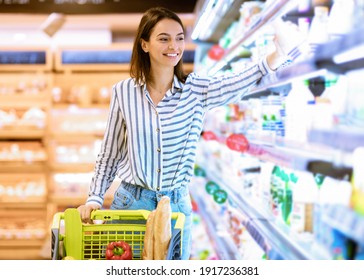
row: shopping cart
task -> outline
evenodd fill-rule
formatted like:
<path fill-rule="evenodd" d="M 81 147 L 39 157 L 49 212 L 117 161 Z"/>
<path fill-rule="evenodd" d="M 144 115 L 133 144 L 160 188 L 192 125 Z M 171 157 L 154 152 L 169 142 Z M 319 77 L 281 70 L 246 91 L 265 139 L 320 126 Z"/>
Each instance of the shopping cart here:
<path fill-rule="evenodd" d="M 90 259 L 105 260 L 105 253 L 107 245 L 113 241 L 125 241 L 131 246 L 133 254 L 133 260 L 141 260 L 144 242 L 144 236 L 146 229 L 146 222 L 150 212 L 145 210 L 97 210 L 92 212 L 91 218 L 95 223 L 89 224 L 82 223 L 78 209 L 70 208 L 62 212 L 56 213 L 53 218 L 52 231 L 51 229 L 52 241 L 51 255 L 53 260 L 61 259 L 65 257 L 80 260 Z M 177 260 L 181 259 L 182 249 L 182 234 L 185 218 L 183 213 L 172 212 L 172 235 L 167 256 L 167 260 Z"/>

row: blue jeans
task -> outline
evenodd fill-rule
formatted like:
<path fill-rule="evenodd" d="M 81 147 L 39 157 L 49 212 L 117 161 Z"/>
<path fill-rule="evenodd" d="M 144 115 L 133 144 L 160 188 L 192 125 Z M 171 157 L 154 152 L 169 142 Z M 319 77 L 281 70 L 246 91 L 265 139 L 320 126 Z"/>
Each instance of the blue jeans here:
<path fill-rule="evenodd" d="M 115 193 L 114 199 L 110 208 L 114 210 L 119 209 L 123 210 L 127 209 L 132 210 L 137 210 L 142 209 L 151 211 L 156 209 L 158 201 L 160 200 L 162 196 L 166 196 L 170 197 L 172 212 L 182 212 L 185 216 L 185 222 L 183 230 L 182 249 L 182 253 L 181 260 L 188 260 L 190 256 L 191 246 L 191 237 L 192 215 L 192 208 L 190 195 L 187 187 L 180 188 L 170 191 L 155 191 L 149 190 L 124 182 L 122 182 Z"/>

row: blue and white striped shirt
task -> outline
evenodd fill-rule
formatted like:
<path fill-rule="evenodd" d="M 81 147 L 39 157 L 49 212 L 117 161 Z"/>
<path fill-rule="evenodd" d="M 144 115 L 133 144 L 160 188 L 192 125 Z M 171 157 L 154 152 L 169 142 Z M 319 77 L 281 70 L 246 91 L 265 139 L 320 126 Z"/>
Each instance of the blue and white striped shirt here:
<path fill-rule="evenodd" d="M 94 175 L 91 184 L 87 203 L 103 204 L 104 195 L 116 176 L 126 182 L 157 191 L 162 190 L 171 190 L 175 188 L 187 186 L 193 174 L 197 143 L 203 128 L 203 122 L 206 112 L 215 107 L 238 102 L 261 77 L 271 71 L 264 57 L 258 64 L 248 68 L 240 73 L 227 75 L 219 77 L 201 77 L 195 73 L 191 73 L 184 84 L 174 77 L 173 85 L 156 107 L 152 100 L 144 84 L 135 84 L 134 79 L 130 78 L 122 81 L 114 85 L 107 125 L 100 153 L 97 158 Z"/>

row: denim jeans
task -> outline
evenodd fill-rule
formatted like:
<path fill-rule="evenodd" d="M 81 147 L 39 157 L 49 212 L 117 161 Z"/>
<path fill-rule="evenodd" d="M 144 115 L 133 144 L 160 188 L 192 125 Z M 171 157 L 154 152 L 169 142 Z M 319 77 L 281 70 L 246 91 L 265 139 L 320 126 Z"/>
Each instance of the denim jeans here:
<path fill-rule="evenodd" d="M 127 209 L 132 210 L 138 210 L 142 209 L 151 211 L 156 209 L 158 201 L 164 196 L 170 197 L 171 207 L 172 212 L 182 212 L 185 216 L 185 222 L 183 230 L 182 249 L 182 253 L 181 260 L 188 260 L 190 256 L 191 246 L 192 211 L 191 198 L 190 199 L 188 188 L 186 187 L 175 189 L 171 191 L 155 191 L 149 190 L 124 182 L 122 182 L 115 193 L 114 199 L 110 208 L 114 210 L 119 209 L 123 210 Z"/>

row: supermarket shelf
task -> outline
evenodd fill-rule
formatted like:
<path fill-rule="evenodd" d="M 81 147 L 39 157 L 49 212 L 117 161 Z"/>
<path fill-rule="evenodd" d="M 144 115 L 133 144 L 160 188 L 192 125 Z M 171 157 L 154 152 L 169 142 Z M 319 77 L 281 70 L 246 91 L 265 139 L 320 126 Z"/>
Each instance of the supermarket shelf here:
<path fill-rule="evenodd" d="M 345 151 L 350 152 L 354 151 L 357 147 L 362 147 L 364 142 L 364 134 L 363 130 L 356 129 L 350 128 L 338 128 L 334 130 L 317 130 L 313 129 L 309 132 L 308 137 L 308 141 L 312 143 L 316 143 L 320 144 L 339 149 Z"/>
<path fill-rule="evenodd" d="M 301 79 L 308 79 L 321 76 L 325 76 L 329 71 L 334 72 L 341 74 L 345 73 L 352 70 L 359 69 L 364 67 L 364 59 L 360 59 L 352 61 L 338 65 L 331 61 L 324 61 L 316 60 L 313 58 L 305 61 L 293 64 L 279 70 L 273 73 L 267 75 L 263 77 L 251 91 L 244 96 L 244 100 L 253 97 L 257 97 L 264 96 L 266 91 L 270 91 L 277 92 L 277 88 L 279 88 L 281 92 L 284 87 L 289 85 L 292 80 Z"/>
<path fill-rule="evenodd" d="M 219 41 L 224 35 L 229 26 L 239 17 L 239 10 L 242 4 L 246 0 L 222 1 L 218 4 L 214 4 L 210 9 L 211 2 L 207 0 L 203 1 L 199 1 L 196 5 L 196 13 L 199 19 L 196 23 L 195 27 L 193 31 L 193 40 L 199 42 L 218 43 Z M 213 21 L 209 24 L 206 24 L 206 19 L 210 19 Z M 211 11 L 208 13 L 205 11 L 207 10 Z"/>
<path fill-rule="evenodd" d="M 343 74 L 349 71 L 364 68 L 364 55 L 358 56 L 358 52 L 363 53 L 364 45 L 364 28 L 359 28 L 339 39 L 321 45 L 317 50 L 317 52 L 314 57 L 290 65 L 280 69 L 274 73 L 264 76 L 252 90 L 244 96 L 244 99 L 248 99 L 254 97 L 265 96 L 269 91 L 277 92 L 278 88 L 280 92 L 295 79 L 308 79 L 320 76 L 325 76 L 329 70 L 334 73 Z M 231 57 L 230 53 L 247 39 L 251 34 L 248 32 L 247 36 L 244 36 L 218 63 L 209 71 L 215 73 L 223 68 L 232 58 L 228 59 L 225 57 Z M 340 63 L 335 62 L 335 58 L 346 53 L 349 53 L 344 61 Z M 278 5 L 284 5 L 286 1 L 278 1 Z M 268 18 L 272 15 L 268 12 Z M 271 10 L 275 11 L 275 7 Z"/>
<path fill-rule="evenodd" d="M 355 28 L 356 29 L 349 33 L 344 35 L 342 38 L 332 41 L 322 45 L 318 48 L 314 58 L 317 64 L 321 68 L 326 68 L 333 72 L 340 73 L 344 73 L 351 70 L 362 68 L 364 67 L 364 57 L 363 53 L 364 43 L 364 28 L 361 26 Z"/>
<path fill-rule="evenodd" d="M 44 172 L 46 169 L 46 162 L 44 161 L 22 162 L 16 162 L 0 161 L 1 165 L 0 169 L 0 173 L 12 173 L 27 172 L 31 173 Z"/>
<path fill-rule="evenodd" d="M 259 143 L 249 142 L 249 148 L 247 153 L 260 159 L 260 160 L 273 162 L 277 165 L 286 167 L 298 170 L 307 171 L 308 164 L 314 159 L 316 159 L 325 161 L 329 161 L 330 159 L 321 155 L 319 157 L 315 154 L 310 154 L 306 151 L 303 152 L 298 150 Z"/>
<path fill-rule="evenodd" d="M 76 173 L 81 173 L 92 172 L 94 169 L 94 163 L 88 163 L 90 164 L 84 163 L 86 164 L 78 163 L 63 163 L 65 164 L 59 163 L 51 163 L 50 165 L 50 169 L 54 172 Z"/>
<path fill-rule="evenodd" d="M 69 110 L 74 108 L 81 109 L 103 109 L 108 110 L 109 108 L 109 103 L 105 104 L 97 104 L 83 105 L 79 104 L 61 103 L 56 103 L 52 105 L 52 109 L 57 110 Z"/>
<path fill-rule="evenodd" d="M 4 46 L 0 47 L 0 50 L 2 61 L 0 65 L 0 71 L 5 72 L 18 72 L 31 71 L 35 72 L 46 71 L 50 71 L 52 67 L 52 53 L 50 49 L 46 47 L 40 46 L 22 46 L 16 45 L 14 46 Z"/>
<path fill-rule="evenodd" d="M 257 204 L 253 202 L 250 199 L 248 200 L 243 197 L 239 194 L 238 194 L 230 188 L 226 186 L 226 183 L 216 174 L 219 174 L 219 171 L 211 167 L 211 163 L 207 167 L 201 159 L 197 159 L 197 165 L 201 167 L 205 171 L 206 177 L 213 181 L 217 184 L 228 193 L 228 198 L 233 200 L 239 207 L 243 211 L 246 216 L 255 219 L 265 219 L 269 214 L 264 207 L 260 207 L 259 203 Z M 241 201 L 245 202 L 242 205 Z"/>
<path fill-rule="evenodd" d="M 364 29 L 361 27 L 352 32 L 343 36 L 342 38 L 320 45 L 314 57 L 298 63 L 295 63 L 287 67 L 280 69 L 276 72 L 263 77 L 258 84 L 247 96 L 251 95 L 284 85 L 294 79 L 303 78 L 308 79 L 313 77 L 324 76 L 329 71 L 334 73 L 343 74 L 350 71 L 364 68 L 364 57 L 363 53 L 364 43 Z M 334 61 L 341 54 L 344 58 L 341 63 Z M 360 51 L 361 55 L 357 55 Z"/>
<path fill-rule="evenodd" d="M 19 128 L 7 129 L 0 129 L 0 139 L 41 139 L 46 136 L 45 135 L 45 131 L 46 130 L 33 128 L 33 129 L 28 128 L 24 128 L 18 127 Z"/>
<path fill-rule="evenodd" d="M 19 204 L 23 203 L 34 204 L 45 204 L 46 200 L 46 196 L 45 195 L 36 197 L 36 196 L 23 197 L 19 197 L 13 196 L 11 197 L 2 195 L 2 197 L 0 197 L 0 202 L 3 204 Z"/>
<path fill-rule="evenodd" d="M 15 209 L 19 210 L 28 209 L 44 209 L 46 206 L 46 202 L 44 197 L 44 201 L 34 201 L 36 202 L 29 201 L 25 200 L 27 199 L 10 202 L 8 201 L 1 201 L 0 199 L 0 209 Z"/>
<path fill-rule="evenodd" d="M 23 248 L 11 248 L 7 249 L 5 248 L 1 248 L 0 253 L 0 259 L 3 260 L 42 260 L 45 258 L 41 256 L 41 247 L 36 247 L 34 248 L 27 248 L 26 250 Z"/>
<path fill-rule="evenodd" d="M 351 176 L 352 172 L 352 168 L 350 162 L 350 155 L 346 155 L 338 151 L 333 151 L 335 150 L 325 152 L 322 150 L 319 152 L 315 150 L 310 150 L 310 148 L 300 147 L 300 148 L 283 144 L 280 146 L 276 144 L 256 142 L 254 140 L 249 143 L 249 148 L 247 153 L 260 159 L 260 160 L 273 162 L 277 165 L 302 171 L 308 171 L 316 173 L 320 173 L 323 175 L 335 178 L 341 178 L 346 175 Z"/>
<path fill-rule="evenodd" d="M 295 143 L 291 141 L 288 141 L 281 137 L 265 136 L 246 136 L 249 144 L 246 153 L 263 161 L 268 161 L 280 166 L 302 171 L 309 171 L 315 173 L 317 173 L 337 179 L 343 178 L 347 176 L 351 177 L 352 173 L 352 156 L 339 150 L 333 149 L 328 147 L 325 149 L 320 146 L 315 146 L 310 143 Z M 226 137 L 218 137 L 218 141 L 224 146 L 226 142 Z"/>
<path fill-rule="evenodd" d="M 275 258 L 279 258 L 291 260 L 314 259 L 330 259 L 330 256 L 318 245 L 313 243 L 312 240 L 308 241 L 304 241 L 296 234 L 290 231 L 287 226 L 276 221 L 276 219 L 257 201 L 253 197 L 246 194 L 238 193 L 231 188 L 229 182 L 218 177 L 219 172 L 210 167 L 207 167 L 200 163 L 198 164 L 206 171 L 207 177 L 215 182 L 228 193 L 228 196 L 246 216 L 251 218 L 244 225 L 247 229 L 255 241 L 266 251 L 268 255 L 275 256 Z"/>
<path fill-rule="evenodd" d="M 59 140 L 78 141 L 82 141 L 92 139 L 99 139 L 103 137 L 104 133 L 104 131 L 96 132 L 91 132 L 93 131 L 87 132 L 66 132 L 54 131 L 50 133 L 50 136 L 55 140 Z"/>
<path fill-rule="evenodd" d="M 314 77 L 323 76 L 327 73 L 327 69 L 319 68 L 313 58 L 305 61 L 296 63 L 285 67 L 263 77 L 257 84 L 244 98 L 246 99 L 250 97 L 260 97 L 259 93 L 263 94 L 267 91 L 272 92 L 282 92 L 282 88 L 284 91 L 286 86 L 289 90 L 291 80 L 298 79 L 309 79 Z"/>
<path fill-rule="evenodd" d="M 18 109 L 35 107 L 38 108 L 47 108 L 50 106 L 50 102 L 49 97 L 45 94 L 36 94 L 38 95 L 25 94 L 15 95 L 17 94 L 12 94 L 10 95 L 0 95 L 0 104 L 1 109 Z"/>
<path fill-rule="evenodd" d="M 247 227 L 250 230 L 250 234 L 263 245 L 268 246 L 269 249 L 267 253 L 268 258 L 273 259 L 298 260 L 327 260 L 332 259 L 331 255 L 320 245 L 310 238 L 305 239 L 297 234 L 291 232 L 287 226 L 273 220 L 263 220 L 255 219 L 250 221 Z"/>
<path fill-rule="evenodd" d="M 333 228 L 338 230 L 351 239 L 352 239 L 363 246 L 364 244 L 364 216 L 360 215 L 347 207 L 340 205 L 328 205 L 323 208 L 323 221 Z"/>
<path fill-rule="evenodd" d="M 44 240 L 43 238 L 39 239 L 31 238 L 33 239 L 25 239 L 18 238 L 14 239 L 0 239 L 0 248 L 2 247 L 1 252 L 4 247 L 15 247 L 13 248 L 20 247 L 35 247 L 42 246 L 44 242 Z"/>
<path fill-rule="evenodd" d="M 221 229 L 220 222 L 216 218 L 216 213 L 210 213 L 206 204 L 205 200 L 201 198 L 198 194 L 191 190 L 193 198 L 199 206 L 198 211 L 202 218 L 207 229 L 207 232 L 213 242 L 214 249 L 220 260 L 236 260 L 241 259 L 240 255 L 237 251 L 236 246 L 231 239 L 226 231 Z"/>
<path fill-rule="evenodd" d="M 261 16 L 254 21 L 250 27 L 230 48 L 226 50 L 224 55 L 221 60 L 214 64 L 209 71 L 209 75 L 213 75 L 223 68 L 227 63 L 235 58 L 235 52 L 242 44 L 247 42 L 248 40 L 252 40 L 252 37 L 261 29 L 280 15 L 284 14 L 285 10 L 287 4 L 292 4 L 293 5 L 298 1 L 282 0 L 278 0 L 273 2 L 269 6 L 265 7 L 261 13 Z"/>
<path fill-rule="evenodd" d="M 337 179 L 342 179 L 346 177 L 351 178 L 353 170 L 352 169 L 352 156 L 349 154 L 337 149 L 334 145 L 324 147 L 315 145 L 309 141 L 306 143 L 297 143 L 290 141 L 288 141 L 281 137 L 256 137 L 252 138 L 248 137 L 250 146 L 247 153 L 262 160 L 270 161 L 278 165 L 302 171 L 309 171 L 313 173 L 317 173 Z"/>

